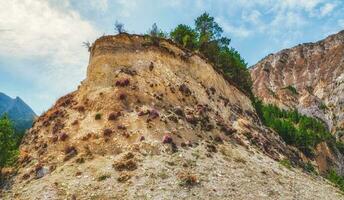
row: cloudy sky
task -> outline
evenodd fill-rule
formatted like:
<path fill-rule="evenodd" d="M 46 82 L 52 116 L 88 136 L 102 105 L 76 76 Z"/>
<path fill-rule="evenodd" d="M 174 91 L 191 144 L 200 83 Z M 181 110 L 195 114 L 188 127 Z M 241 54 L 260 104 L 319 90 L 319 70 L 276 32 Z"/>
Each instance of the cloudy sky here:
<path fill-rule="evenodd" d="M 47 109 L 61 96 L 76 89 L 81 80 L 85 78 L 88 59 L 88 51 L 81 45 L 85 41 L 93 41 L 104 34 L 114 34 L 114 24 L 116 20 L 123 22 L 127 31 L 131 33 L 145 33 L 155 21 L 162 30 L 169 31 L 179 23 L 193 25 L 194 19 L 205 11 L 209 12 L 223 28 L 226 36 L 232 38 L 232 46 L 238 50 L 250 65 L 254 64 L 268 54 L 302 43 L 316 41 L 344 29 L 344 1 L 340 0 L 0 0 L 0 91 L 14 97 L 19 96 L 31 106 L 38 114 Z"/>

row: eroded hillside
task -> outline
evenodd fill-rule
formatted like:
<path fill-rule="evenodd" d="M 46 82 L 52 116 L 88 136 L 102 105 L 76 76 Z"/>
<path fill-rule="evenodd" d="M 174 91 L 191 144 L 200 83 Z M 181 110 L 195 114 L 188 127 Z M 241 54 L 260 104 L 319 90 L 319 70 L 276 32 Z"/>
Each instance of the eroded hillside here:
<path fill-rule="evenodd" d="M 251 71 L 251 75 L 253 80 L 253 93 L 267 103 L 275 104 L 283 108 L 295 108 L 302 113 L 320 119 L 326 123 L 330 131 L 340 137 L 343 135 L 344 123 L 344 30 L 334 35 L 332 35 L 321 41 L 314 43 L 310 43 L 299 45 L 290 49 L 286 49 L 274 54 L 269 55 L 254 66 Z"/>
<path fill-rule="evenodd" d="M 289 147 L 272 131 L 262 126 L 248 97 L 226 81 L 200 56 L 177 46 L 170 41 L 135 35 L 121 34 L 116 36 L 106 36 L 97 40 L 90 49 L 91 53 L 86 80 L 79 86 L 78 90 L 59 99 L 51 109 L 39 117 L 21 145 L 20 166 L 11 189 L 3 195 L 5 199 L 181 199 L 315 199 L 339 199 L 344 197 L 336 189 L 321 178 L 309 175 L 298 169 L 288 169 L 277 162 L 287 157 L 298 163 L 300 159 L 296 150 Z"/>

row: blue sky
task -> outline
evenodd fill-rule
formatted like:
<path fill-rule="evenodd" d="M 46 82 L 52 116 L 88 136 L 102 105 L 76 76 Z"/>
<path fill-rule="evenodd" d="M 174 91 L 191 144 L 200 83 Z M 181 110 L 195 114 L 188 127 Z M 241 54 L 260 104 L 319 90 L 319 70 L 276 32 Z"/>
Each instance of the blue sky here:
<path fill-rule="evenodd" d="M 31 106 L 38 114 L 52 106 L 55 101 L 61 96 L 76 89 L 80 82 L 85 78 L 88 60 L 88 53 L 81 43 L 85 41 L 93 41 L 104 34 L 114 34 L 114 24 L 116 20 L 124 23 L 126 30 L 130 33 L 145 33 L 155 21 L 162 30 L 169 31 L 180 23 L 193 25 L 194 19 L 205 11 L 210 13 L 224 29 L 224 35 L 232 39 L 231 45 L 238 50 L 250 65 L 255 63 L 270 53 L 302 43 L 316 41 L 344 29 L 344 1 L 339 0 L 220 0 L 96 0 L 13 0 L 0 2 L 0 91 L 13 97 L 19 96 Z"/>

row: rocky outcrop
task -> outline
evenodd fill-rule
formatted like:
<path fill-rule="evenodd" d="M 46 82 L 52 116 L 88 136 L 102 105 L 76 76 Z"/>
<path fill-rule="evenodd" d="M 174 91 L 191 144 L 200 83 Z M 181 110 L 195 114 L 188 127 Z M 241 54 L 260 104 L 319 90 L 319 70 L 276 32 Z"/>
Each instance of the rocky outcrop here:
<path fill-rule="evenodd" d="M 344 30 L 334 35 L 332 35 L 321 41 L 314 43 L 307 43 L 269 55 L 251 68 L 251 76 L 253 80 L 253 93 L 267 104 L 274 104 L 284 109 L 296 109 L 301 113 L 322 120 L 327 126 L 329 130 L 339 139 L 344 135 L 344 124 Z M 331 168 L 333 162 L 343 166 L 342 159 L 337 158 L 336 153 L 329 150 L 326 144 L 324 143 L 317 146 L 316 150 L 317 154 L 317 163 L 320 170 L 325 171 Z"/>
<path fill-rule="evenodd" d="M 120 34 L 121 35 L 100 37 L 91 47 L 87 77 L 76 91 L 59 99 L 54 106 L 40 117 L 26 136 L 21 146 L 20 166 L 11 191 L 4 198 L 35 199 L 59 199 L 63 197 L 76 199 L 233 199 L 253 197 L 267 199 L 292 196 L 295 191 L 307 191 L 300 194 L 304 199 L 321 198 L 337 199 L 341 197 L 332 186 L 328 185 L 322 180 L 315 180 L 298 169 L 291 171 L 280 166 L 277 161 L 287 157 L 294 158 L 294 163 L 299 161 L 298 153 L 286 146 L 274 132 L 262 126 L 248 97 L 226 81 L 213 67 L 198 55 L 177 46 L 170 41 L 136 35 Z"/>
<path fill-rule="evenodd" d="M 275 54 L 271 54 L 252 67 L 251 72 L 253 83 L 254 94 L 261 98 L 264 102 L 276 104 L 283 108 L 297 108 L 301 113 L 318 118 L 326 123 L 330 131 L 337 134 L 343 133 L 344 125 L 344 30 L 334 35 L 332 35 L 321 41 L 314 43 L 307 43 L 288 49 L 283 50 Z"/>

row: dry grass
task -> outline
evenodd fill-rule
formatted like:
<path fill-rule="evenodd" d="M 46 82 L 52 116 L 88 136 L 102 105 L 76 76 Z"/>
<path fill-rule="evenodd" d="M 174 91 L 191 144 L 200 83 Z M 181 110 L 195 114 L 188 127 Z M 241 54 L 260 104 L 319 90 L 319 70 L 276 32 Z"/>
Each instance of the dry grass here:
<path fill-rule="evenodd" d="M 196 175 L 191 172 L 187 170 L 183 171 L 182 171 L 177 174 L 177 177 L 179 181 L 179 185 L 182 186 L 193 186 L 197 184 L 198 184 L 198 179 Z"/>
<path fill-rule="evenodd" d="M 123 158 L 119 160 L 114 162 L 113 166 L 115 170 L 120 171 L 132 171 L 137 169 L 137 164 L 135 160 L 134 159 L 134 154 L 132 154 L 130 152 L 123 156 Z"/>
<path fill-rule="evenodd" d="M 132 171 L 137 169 L 137 165 L 135 161 L 132 159 L 128 160 L 123 160 L 115 161 L 113 165 L 113 167 L 116 169 L 114 170 L 121 171 Z"/>
<path fill-rule="evenodd" d="M 119 178 L 118 176 L 117 181 L 122 183 L 128 181 L 132 176 L 130 173 L 126 172 L 122 172 L 121 174 L 120 172 Z"/>

